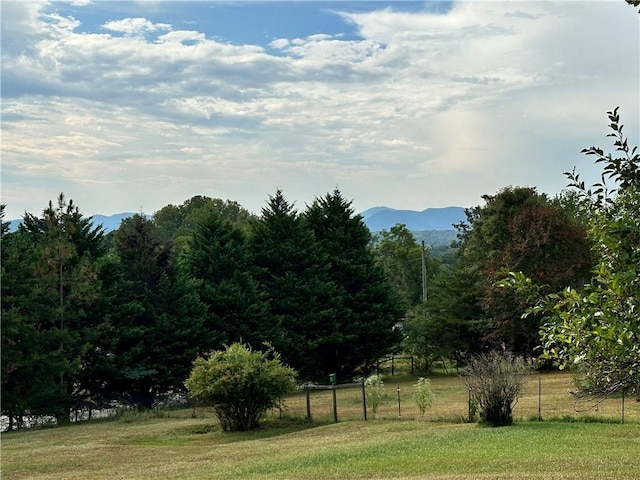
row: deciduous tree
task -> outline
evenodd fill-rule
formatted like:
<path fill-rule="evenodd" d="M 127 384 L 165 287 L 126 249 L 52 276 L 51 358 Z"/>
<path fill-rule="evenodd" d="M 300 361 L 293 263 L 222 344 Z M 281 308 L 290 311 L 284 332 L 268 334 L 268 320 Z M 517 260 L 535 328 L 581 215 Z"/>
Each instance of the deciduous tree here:
<path fill-rule="evenodd" d="M 580 393 L 606 397 L 622 390 L 636 394 L 640 394 L 640 158 L 637 147 L 629 147 L 617 109 L 607 112 L 616 154 L 608 153 L 597 147 L 585 148 L 582 153 L 593 156 L 603 167 L 602 182 L 588 188 L 575 171 L 567 173 L 572 188 L 578 193 L 585 216 L 589 219 L 588 229 L 597 263 L 592 272 L 592 279 L 580 292 L 568 285 L 561 291 L 547 295 L 532 279 L 522 273 L 512 273 L 510 280 L 504 283 L 527 295 L 535 305 L 527 314 L 545 315 L 546 319 L 543 334 L 544 355 L 558 361 L 561 367 L 575 370 L 578 374 L 577 380 Z M 607 182 L 612 182 L 615 189 L 608 187 Z"/>
<path fill-rule="evenodd" d="M 388 230 L 383 230 L 372 239 L 372 247 L 377 264 L 381 266 L 398 297 L 402 300 L 404 308 L 408 310 L 422 301 L 423 294 L 422 261 L 422 247 L 415 240 L 413 235 L 404 224 L 396 224 Z M 432 268 L 428 268 L 429 272 L 433 276 Z M 429 267 L 432 267 L 431 261 Z"/>
<path fill-rule="evenodd" d="M 488 323 L 484 342 L 495 348 L 504 343 L 510 351 L 530 357 L 539 343 L 540 317 L 532 316 L 525 320 L 520 319 L 526 307 L 526 302 L 512 291 L 507 291 L 496 286 L 506 271 L 513 270 L 515 265 L 533 278 L 535 282 L 547 289 L 563 284 L 569 284 L 575 287 L 582 285 L 587 278 L 590 265 L 590 246 L 583 227 L 579 220 L 573 218 L 556 202 L 532 188 L 504 188 L 496 196 L 484 196 L 485 204 L 468 211 L 468 223 L 461 228 L 458 271 L 468 277 L 474 291 L 473 296 Z"/>

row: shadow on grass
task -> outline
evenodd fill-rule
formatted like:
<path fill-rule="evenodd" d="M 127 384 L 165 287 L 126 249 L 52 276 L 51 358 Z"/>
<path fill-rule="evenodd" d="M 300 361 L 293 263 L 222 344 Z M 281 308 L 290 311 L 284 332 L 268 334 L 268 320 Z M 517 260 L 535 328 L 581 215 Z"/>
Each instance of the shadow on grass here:
<path fill-rule="evenodd" d="M 226 439 L 226 443 L 231 443 L 271 438 L 312 429 L 330 424 L 331 422 L 314 421 L 310 422 L 303 418 L 290 417 L 292 418 L 281 418 L 283 419 L 270 418 L 263 420 L 255 429 L 247 431 L 223 432 L 218 424 L 216 426 L 221 433 L 221 437 Z"/>

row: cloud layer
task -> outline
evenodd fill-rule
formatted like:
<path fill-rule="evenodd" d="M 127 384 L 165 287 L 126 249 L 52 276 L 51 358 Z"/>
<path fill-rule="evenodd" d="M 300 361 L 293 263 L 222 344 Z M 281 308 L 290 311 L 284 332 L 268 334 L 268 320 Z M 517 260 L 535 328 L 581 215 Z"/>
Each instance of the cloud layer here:
<path fill-rule="evenodd" d="M 408 12 L 383 6 L 360 14 L 339 9 L 332 12 L 357 38 L 315 32 L 303 38 L 276 38 L 259 45 L 234 43 L 217 38 L 215 32 L 183 29 L 190 19 L 167 13 L 160 23 L 139 12 L 116 13 L 97 29 L 84 28 L 82 22 L 47 2 L 2 2 L 2 195 L 11 219 L 26 210 L 38 212 L 62 190 L 88 214 L 136 210 L 151 212 L 196 194 L 232 199 L 257 212 L 277 187 L 300 206 L 338 186 L 361 209 L 380 204 L 398 208 L 422 209 L 433 206 L 479 204 L 481 195 L 508 185 L 531 185 L 554 194 L 565 184 L 562 172 L 578 164 L 583 171 L 594 171 L 578 152 L 582 147 L 604 143 L 607 110 L 619 105 L 630 135 L 638 131 L 638 15 L 623 3 L 567 2 L 457 2 L 443 14 L 430 9 Z"/>

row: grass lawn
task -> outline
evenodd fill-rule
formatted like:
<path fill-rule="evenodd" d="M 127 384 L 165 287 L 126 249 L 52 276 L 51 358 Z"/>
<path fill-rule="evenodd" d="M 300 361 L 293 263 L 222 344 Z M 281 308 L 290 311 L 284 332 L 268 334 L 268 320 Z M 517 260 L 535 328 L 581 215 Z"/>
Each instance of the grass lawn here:
<path fill-rule="evenodd" d="M 271 418 L 258 430 L 246 433 L 222 433 L 214 418 L 204 412 L 192 419 L 190 411 L 171 412 L 162 418 L 135 416 L 128 420 L 96 421 L 56 428 L 2 434 L 1 466 L 3 480 L 24 479 L 248 479 L 490 479 L 640 479 L 640 422 L 635 415 L 638 402 L 629 400 L 629 411 L 634 415 L 627 424 L 612 423 L 608 417 L 601 417 L 605 422 L 518 421 L 514 426 L 494 429 L 446 421 L 452 400 L 460 393 L 452 380 L 434 378 L 433 387 L 440 397 L 434 409 L 442 408 L 444 413 L 433 412 L 428 421 L 418 421 L 413 414 L 388 419 L 386 414 L 365 422 L 356 420 L 310 425 L 301 420 Z M 357 411 L 357 398 L 352 398 L 353 409 Z M 412 379 L 405 379 L 408 388 Z M 532 394 L 537 398 L 537 387 Z"/>

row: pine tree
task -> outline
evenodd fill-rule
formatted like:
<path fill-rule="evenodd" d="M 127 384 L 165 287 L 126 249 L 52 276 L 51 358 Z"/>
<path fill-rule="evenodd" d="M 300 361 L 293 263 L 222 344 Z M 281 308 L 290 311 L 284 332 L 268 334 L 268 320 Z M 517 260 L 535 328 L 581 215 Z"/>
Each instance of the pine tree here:
<path fill-rule="evenodd" d="M 254 268 L 245 233 L 215 212 L 210 212 L 209 216 L 201 220 L 194 228 L 182 258 L 182 264 L 188 276 L 198 283 L 198 291 L 201 300 L 207 308 L 206 328 L 208 332 L 207 350 L 219 349 L 234 342 L 242 342 L 257 345 L 270 338 L 271 334 L 267 320 L 267 304 L 261 296 L 254 274 Z"/>
<path fill-rule="evenodd" d="M 35 279 L 32 272 L 35 261 L 35 256 L 31 242 L 24 232 L 5 233 L 2 236 L 1 288 L 2 294 L 2 340 L 0 350 L 1 355 L 2 413 L 9 418 L 9 429 L 22 427 L 25 415 L 63 415 L 72 403 L 65 383 L 60 383 L 60 375 L 69 373 L 66 362 L 59 348 L 60 340 L 59 330 L 46 326 L 37 313 L 41 310 L 39 297 L 35 294 Z"/>
<path fill-rule="evenodd" d="M 152 222 L 138 214 L 122 222 L 115 236 L 115 249 L 119 262 L 119 272 L 114 284 L 117 300 L 110 310 L 115 342 L 106 344 L 105 349 L 111 349 L 114 377 L 109 380 L 111 394 L 129 402 L 141 409 L 150 408 L 159 395 L 182 389 L 184 380 L 190 371 L 191 363 L 202 350 L 205 332 L 203 320 L 204 308 L 197 295 L 197 283 L 180 274 L 172 260 L 170 244 L 162 244 L 155 239 Z"/>
<path fill-rule="evenodd" d="M 6 247 L 3 240 L 3 340 L 9 351 L 17 355 L 15 361 L 5 358 L 12 366 L 3 389 L 7 399 L 17 392 L 22 398 L 17 407 L 17 411 L 25 410 L 57 416 L 58 422 L 68 422 L 70 409 L 77 403 L 82 386 L 79 379 L 85 353 L 91 348 L 86 335 L 100 319 L 91 312 L 101 292 L 94 264 L 104 251 L 102 227 L 93 227 L 90 218 L 84 218 L 77 207 L 60 193 L 55 206 L 51 201 L 40 218 L 27 212 L 18 232 L 8 235 Z"/>
<path fill-rule="evenodd" d="M 325 357 L 324 364 L 347 379 L 367 370 L 381 357 L 391 352 L 398 346 L 401 339 L 400 331 L 397 327 L 404 314 L 401 301 L 389 283 L 381 267 L 377 265 L 370 247 L 371 235 L 361 216 L 355 214 L 350 201 L 346 200 L 337 189 L 325 196 L 317 199 L 306 210 L 304 216 L 325 258 L 329 260 L 328 278 L 337 286 L 337 294 L 333 299 L 335 315 L 330 342 L 326 342 L 323 352 Z"/>
<path fill-rule="evenodd" d="M 280 190 L 270 200 L 253 226 L 250 244 L 254 262 L 257 268 L 257 279 L 269 305 L 269 321 L 273 334 L 266 338 L 282 356 L 285 363 L 296 369 L 302 379 L 325 379 L 334 366 L 324 353 L 327 349 L 334 349 L 339 335 L 338 312 L 335 307 L 336 287 L 328 276 L 329 262 L 327 256 L 323 253 L 306 221 L 284 197 Z"/>

